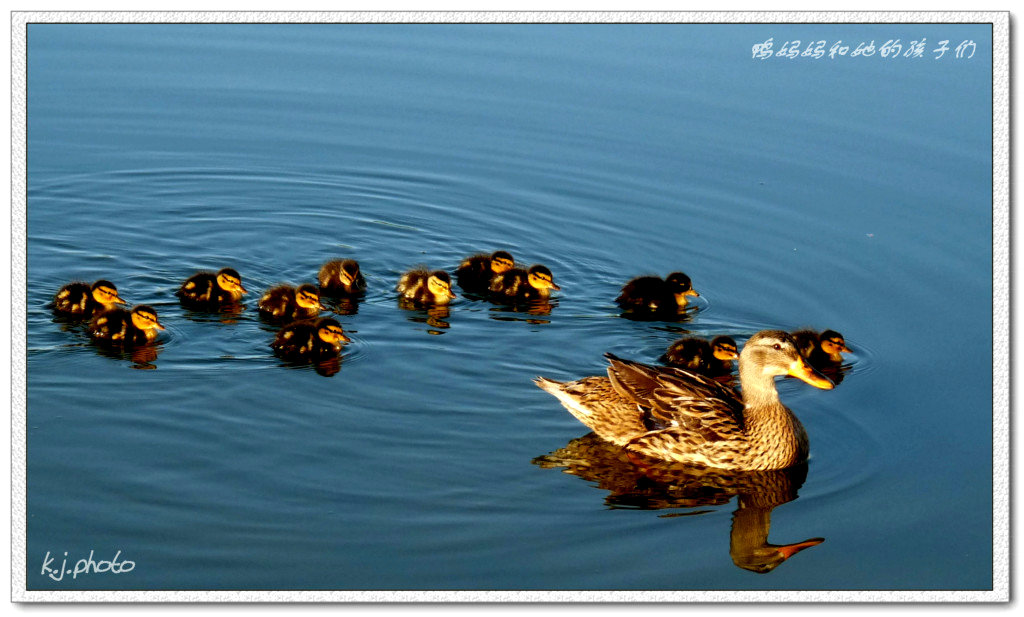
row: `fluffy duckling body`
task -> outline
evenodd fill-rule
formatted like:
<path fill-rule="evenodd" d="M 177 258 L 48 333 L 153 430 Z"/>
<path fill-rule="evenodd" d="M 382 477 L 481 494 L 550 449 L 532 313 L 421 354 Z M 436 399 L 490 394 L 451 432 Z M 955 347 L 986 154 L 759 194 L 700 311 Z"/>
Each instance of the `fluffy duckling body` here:
<path fill-rule="evenodd" d="M 448 303 L 457 296 L 452 292 L 450 276 L 442 270 L 430 271 L 425 268 L 417 268 L 403 274 L 396 286 L 396 290 L 405 298 L 424 305 L 443 305 Z"/>
<path fill-rule="evenodd" d="M 111 310 L 126 303 L 119 295 L 114 284 L 109 281 L 101 279 L 91 285 L 87 283 L 75 281 L 61 287 L 55 295 L 51 306 L 56 313 L 66 316 L 84 319 L 90 318 L 94 315 L 104 311 Z"/>
<path fill-rule="evenodd" d="M 812 330 L 800 330 L 791 334 L 800 352 L 809 363 L 816 368 L 827 368 L 838 367 L 844 360 L 842 354 L 852 351 L 846 346 L 844 337 L 839 333 L 833 330 L 826 330 L 819 333 Z"/>
<path fill-rule="evenodd" d="M 366 283 L 357 261 L 350 259 L 328 261 L 322 266 L 318 275 L 318 280 L 322 294 L 334 296 L 357 296 L 365 293 Z"/>
<path fill-rule="evenodd" d="M 324 307 L 320 303 L 319 291 L 316 286 L 309 284 L 303 284 L 296 288 L 288 285 L 280 285 L 270 289 L 258 300 L 258 309 L 261 316 L 272 321 L 288 322 L 316 317 Z"/>
<path fill-rule="evenodd" d="M 711 378 L 680 369 L 648 366 L 606 354 L 610 364 L 605 377 L 590 377 L 568 382 L 559 382 L 541 377 L 535 380 L 537 385 L 557 398 L 569 412 L 601 437 L 630 451 L 657 459 L 697 466 L 729 470 L 762 470 L 783 469 L 806 460 L 809 448 L 806 432 L 797 417 L 780 402 L 774 380 L 775 376 L 792 375 L 820 389 L 832 389 L 834 384 L 808 366 L 790 336 L 783 331 L 767 330 L 753 335 L 744 346 L 739 361 L 739 377 L 742 394 Z"/>
<path fill-rule="evenodd" d="M 550 295 L 551 290 L 560 290 L 559 286 L 554 283 L 552 273 L 547 267 L 537 264 L 526 270 L 519 268 L 513 268 L 494 276 L 490 282 L 489 289 L 496 300 L 507 302 L 524 302 L 547 299 Z"/>
<path fill-rule="evenodd" d="M 501 274 L 510 270 L 515 266 L 514 259 L 511 254 L 505 251 L 497 251 L 489 255 L 481 254 L 468 257 L 462 261 L 455 271 L 457 283 L 463 289 L 470 292 L 484 294 L 488 292 L 490 283 L 493 277 Z"/>
<path fill-rule="evenodd" d="M 691 280 L 686 274 L 679 272 L 672 272 L 664 280 L 656 276 L 641 276 L 633 278 L 625 284 L 615 301 L 625 310 L 640 313 L 663 314 L 674 314 L 685 308 L 690 296 L 700 296 L 693 288 Z"/>
<path fill-rule="evenodd" d="M 166 329 L 158 320 L 156 311 L 148 305 L 140 305 L 133 308 L 130 312 L 124 309 L 117 308 L 95 315 L 90 322 L 88 332 L 93 339 L 100 342 L 127 347 L 132 347 L 146 344 L 156 339 L 158 331 Z"/>
<path fill-rule="evenodd" d="M 668 365 L 714 377 L 724 376 L 732 373 L 733 361 L 739 358 L 735 340 L 728 336 L 718 336 L 710 342 L 702 338 L 688 337 L 680 339 L 671 344 L 661 358 Z"/>
<path fill-rule="evenodd" d="M 176 293 L 183 303 L 204 308 L 214 308 L 227 304 L 238 302 L 247 291 L 242 285 L 240 276 L 237 271 L 231 268 L 224 268 L 216 273 L 208 272 L 199 272 L 185 281 Z"/>
<path fill-rule="evenodd" d="M 285 359 L 303 361 L 315 361 L 338 357 L 344 343 L 350 342 L 339 323 L 331 317 L 296 321 L 285 326 L 279 331 L 271 345 L 277 355 Z"/>

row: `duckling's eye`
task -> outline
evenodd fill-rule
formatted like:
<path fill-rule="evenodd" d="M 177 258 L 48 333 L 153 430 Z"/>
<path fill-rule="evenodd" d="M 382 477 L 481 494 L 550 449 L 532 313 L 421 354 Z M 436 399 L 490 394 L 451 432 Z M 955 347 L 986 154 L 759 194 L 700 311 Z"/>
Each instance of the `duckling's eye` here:
<path fill-rule="evenodd" d="M 781 350 L 781 344 L 777 343 L 773 345 L 773 349 L 777 350 Z"/>

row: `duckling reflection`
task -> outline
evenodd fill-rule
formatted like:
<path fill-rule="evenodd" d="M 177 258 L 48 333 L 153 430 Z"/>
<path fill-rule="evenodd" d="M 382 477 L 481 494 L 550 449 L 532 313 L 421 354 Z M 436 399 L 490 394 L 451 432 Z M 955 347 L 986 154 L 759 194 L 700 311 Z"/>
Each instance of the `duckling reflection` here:
<path fill-rule="evenodd" d="M 770 572 L 797 553 L 823 542 L 824 538 L 812 538 L 795 543 L 778 545 L 768 542 L 772 510 L 779 505 L 795 500 L 806 477 L 807 465 L 803 464 L 782 470 L 747 472 L 729 472 L 699 468 L 647 458 L 624 451 L 593 433 L 571 440 L 565 447 L 534 459 L 532 463 L 547 469 L 562 468 L 564 472 L 596 484 L 597 488 L 609 492 L 604 501 L 608 507 L 650 510 L 704 508 L 723 505 L 733 498 L 737 498 L 730 535 L 730 556 L 737 567 L 759 573 Z M 670 513 L 662 516 L 671 517 L 682 513 Z"/>
<path fill-rule="evenodd" d="M 500 321 L 523 321 L 534 324 L 549 324 L 550 320 L 537 318 L 544 316 L 548 316 L 558 304 L 558 300 L 550 298 L 536 298 L 525 302 L 510 304 L 503 304 L 491 308 L 491 318 Z M 519 317 L 519 313 L 531 316 L 532 317 Z"/>
<path fill-rule="evenodd" d="M 140 370 L 153 370 L 157 368 L 156 361 L 162 349 L 162 344 L 158 341 L 154 343 L 131 347 L 123 347 L 106 344 L 95 344 L 94 348 L 99 355 L 113 359 L 131 362 L 130 368 Z"/>
<path fill-rule="evenodd" d="M 435 305 L 425 305 L 415 300 L 404 297 L 399 297 L 398 302 L 399 308 L 409 312 L 408 320 L 415 323 L 424 323 L 431 327 L 439 330 L 426 330 L 431 334 L 442 334 L 443 330 L 451 327 L 449 322 L 447 321 L 450 317 L 450 308 L 447 304 Z"/>

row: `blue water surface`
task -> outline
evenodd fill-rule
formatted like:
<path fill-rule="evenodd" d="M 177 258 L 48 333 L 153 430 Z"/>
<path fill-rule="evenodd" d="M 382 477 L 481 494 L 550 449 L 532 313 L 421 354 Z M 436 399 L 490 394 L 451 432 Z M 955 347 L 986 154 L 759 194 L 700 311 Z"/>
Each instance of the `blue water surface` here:
<path fill-rule="evenodd" d="M 32 24 L 28 26 L 27 449 L 27 577 L 29 589 L 641 589 L 664 590 L 990 589 L 992 585 L 992 38 L 990 25 L 874 24 L 347 24 Z M 530 380 L 538 374 L 562 380 L 604 374 L 604 351 L 650 363 L 683 334 L 747 336 L 763 328 L 838 329 L 854 351 L 838 388 L 824 392 L 787 379 L 778 389 L 811 435 L 811 458 L 798 497 L 771 510 L 771 543 L 826 538 L 767 574 L 738 568 L 729 551 L 734 518 L 757 499 L 693 497 L 603 458 L 568 473 L 536 461 L 589 432 Z M 353 339 L 334 375 L 282 364 L 268 348 L 276 329 L 256 317 L 255 298 L 274 283 L 313 281 L 321 263 L 336 256 L 359 259 L 370 287 L 357 312 L 336 316 Z M 444 315 L 400 308 L 392 288 L 402 272 L 419 263 L 451 271 L 465 255 L 507 249 L 521 262 L 547 264 L 561 288 L 544 312 L 516 312 L 461 294 Z M 103 354 L 79 326 L 56 321 L 46 305 L 62 283 L 110 278 L 129 302 L 153 305 L 167 329 L 145 354 Z M 688 272 L 701 295 L 688 322 L 623 320 L 613 300 L 627 278 Z M 234 266 L 251 292 L 240 315 L 204 314 L 183 309 L 172 293 L 190 273 Z M 76 558 L 132 559 L 133 571 L 61 578 L 41 572 L 45 555 Z M 755 58 L 751 48 L 770 39 L 774 49 L 849 46 L 846 55 Z M 901 52 L 882 58 L 881 47 L 896 40 Z M 874 54 L 851 55 L 871 42 Z"/>

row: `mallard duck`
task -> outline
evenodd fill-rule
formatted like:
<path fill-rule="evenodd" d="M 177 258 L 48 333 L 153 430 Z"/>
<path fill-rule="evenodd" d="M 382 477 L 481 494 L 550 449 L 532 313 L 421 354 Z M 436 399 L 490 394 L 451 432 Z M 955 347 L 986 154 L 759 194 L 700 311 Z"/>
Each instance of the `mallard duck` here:
<path fill-rule="evenodd" d="M 441 305 L 446 304 L 457 297 L 451 290 L 451 279 L 447 272 L 439 270 L 432 272 L 425 268 L 421 267 L 409 271 L 402 275 L 396 287 L 401 296 L 422 305 Z"/>
<path fill-rule="evenodd" d="M 91 317 L 95 314 L 115 308 L 119 305 L 128 304 L 119 296 L 115 285 L 109 281 L 101 279 L 90 285 L 84 282 L 76 281 L 63 286 L 55 295 L 51 305 L 53 310 L 62 315 L 85 319 Z"/>
<path fill-rule="evenodd" d="M 673 342 L 662 356 L 662 361 L 669 365 L 714 377 L 732 374 L 733 361 L 739 358 L 735 340 L 728 336 L 717 336 L 709 343 L 705 339 L 693 337 L 686 337 Z"/>
<path fill-rule="evenodd" d="M 552 272 L 546 267 L 540 264 L 531 266 L 528 270 L 513 268 L 495 276 L 490 280 L 489 289 L 495 299 L 507 302 L 518 302 L 547 299 L 551 290 L 560 290 L 559 286 L 554 283 Z"/>
<path fill-rule="evenodd" d="M 212 308 L 225 304 L 231 304 L 241 299 L 242 295 L 248 293 L 242 285 L 240 276 L 237 271 L 231 268 L 224 268 L 216 273 L 208 272 L 199 272 L 185 281 L 176 293 L 183 303 Z"/>
<path fill-rule="evenodd" d="M 641 276 L 633 278 L 625 284 L 615 301 L 625 310 L 640 313 L 665 314 L 677 313 L 688 305 L 688 297 L 700 295 L 693 288 L 690 277 L 681 272 L 672 272 L 664 280 L 657 276 Z"/>
<path fill-rule="evenodd" d="M 285 326 L 279 331 L 271 345 L 277 355 L 285 359 L 314 361 L 333 358 L 340 353 L 343 344 L 351 341 L 345 334 L 339 322 L 332 318 L 320 318 L 296 321 Z"/>
<path fill-rule="evenodd" d="M 158 331 L 166 329 L 158 320 L 156 311 L 148 305 L 137 305 L 130 312 L 124 309 L 116 308 L 95 315 L 90 322 L 88 330 L 89 335 L 96 341 L 130 347 L 145 344 L 155 339 L 158 335 Z"/>
<path fill-rule="evenodd" d="M 792 338 L 784 331 L 766 330 L 753 335 L 744 346 L 739 359 L 739 377 L 742 395 L 709 377 L 670 367 L 653 367 L 605 354 L 610 363 L 607 377 L 589 377 L 565 383 L 539 377 L 534 382 L 557 398 L 569 412 L 603 438 L 631 451 L 657 459 L 726 470 L 759 470 L 782 469 L 804 461 L 808 452 L 807 435 L 797 417 L 779 401 L 773 377 L 789 374 L 821 389 L 832 389 L 833 383 L 809 367 L 800 354 Z"/>
<path fill-rule="evenodd" d="M 366 283 L 359 266 L 358 262 L 351 259 L 329 261 L 322 266 L 318 275 L 318 280 L 322 294 L 334 296 L 354 296 L 363 294 L 366 289 Z"/>
<path fill-rule="evenodd" d="M 324 308 L 320 302 L 319 292 L 316 286 L 309 284 L 303 284 L 296 288 L 288 285 L 279 285 L 268 290 L 258 301 L 258 309 L 262 317 L 275 321 L 285 321 L 289 322 L 316 317 Z"/>
<path fill-rule="evenodd" d="M 499 250 L 489 255 L 483 254 L 473 255 L 463 260 L 455 271 L 457 283 L 463 289 L 470 292 L 484 293 L 488 291 L 490 282 L 493 277 L 512 269 L 515 265 L 514 259 L 510 253 Z"/>
<path fill-rule="evenodd" d="M 842 353 L 850 353 L 850 349 L 846 346 L 844 337 L 839 333 L 833 330 L 826 330 L 820 333 L 810 330 L 799 330 L 791 334 L 800 352 L 809 363 L 816 368 L 827 368 L 840 366 L 844 360 Z"/>

